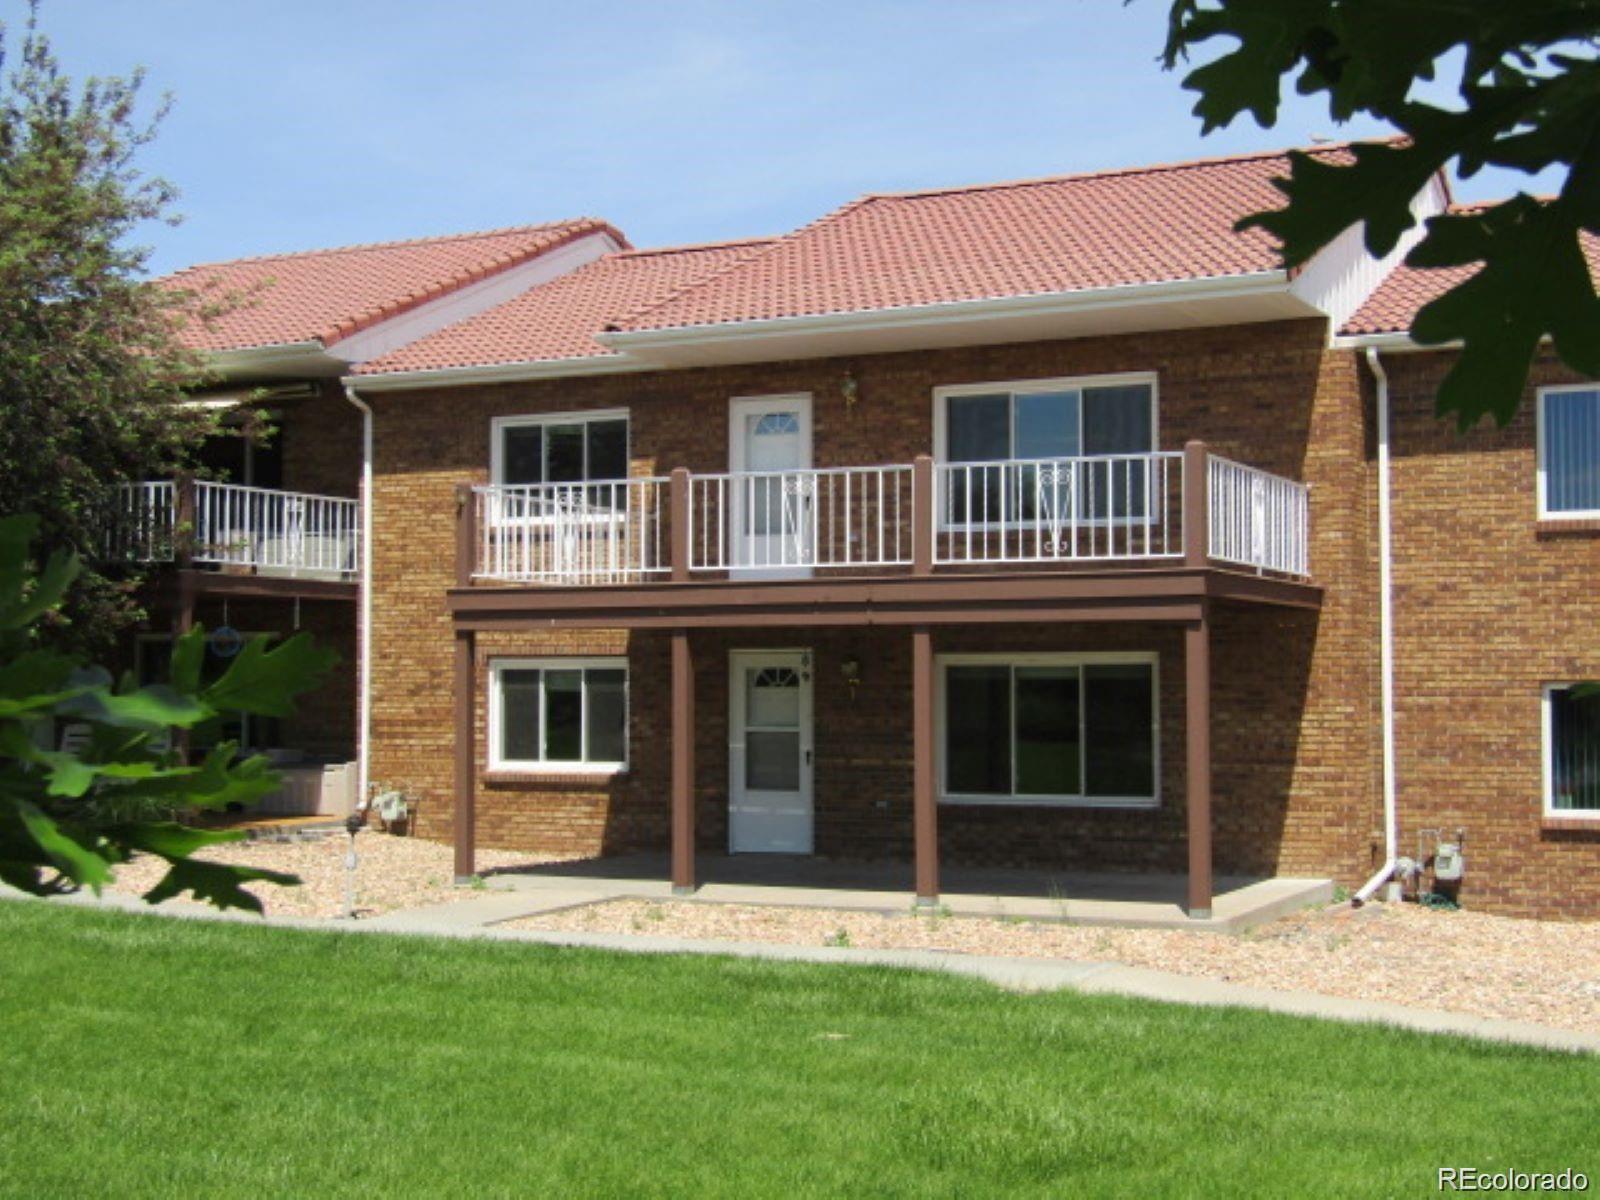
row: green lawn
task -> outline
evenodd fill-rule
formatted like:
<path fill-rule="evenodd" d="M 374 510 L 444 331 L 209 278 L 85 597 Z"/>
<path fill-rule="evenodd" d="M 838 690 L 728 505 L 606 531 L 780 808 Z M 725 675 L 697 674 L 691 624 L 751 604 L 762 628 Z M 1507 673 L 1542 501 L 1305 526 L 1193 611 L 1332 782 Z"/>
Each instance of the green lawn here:
<path fill-rule="evenodd" d="M 1595 1123 L 1600 1067 L 1594 1060 L 1265 1015 L 1060 994 L 1021 997 L 966 980 L 913 973 L 315 933 L 0 903 L 0 1193 L 8 1196 L 533 1195 L 649 1196 L 1226 1194 L 1431 1195 L 1439 1164 L 1600 1171 Z"/>

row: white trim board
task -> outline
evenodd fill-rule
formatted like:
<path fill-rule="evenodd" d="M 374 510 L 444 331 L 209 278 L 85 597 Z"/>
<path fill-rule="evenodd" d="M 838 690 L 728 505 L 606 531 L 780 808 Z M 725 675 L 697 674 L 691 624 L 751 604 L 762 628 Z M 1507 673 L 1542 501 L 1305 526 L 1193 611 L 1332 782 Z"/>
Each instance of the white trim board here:
<path fill-rule="evenodd" d="M 1545 682 L 1541 689 L 1541 764 L 1542 792 L 1541 809 L 1544 817 L 1559 820 L 1593 821 L 1600 827 L 1600 809 L 1558 809 L 1553 806 L 1553 746 L 1551 714 L 1551 701 L 1554 692 L 1569 689 L 1580 681 Z"/>
<path fill-rule="evenodd" d="M 935 771 L 936 800 L 940 805 L 967 806 L 1130 809 L 1151 810 L 1162 808 L 1161 683 L 1160 656 L 1157 651 L 1111 651 L 1103 652 L 993 652 L 936 654 L 934 663 Z M 1152 797 L 1131 797 L 962 794 L 950 794 L 947 784 L 946 742 L 947 668 L 960 665 L 1047 666 L 1148 665 L 1151 673 Z M 1087 745 L 1080 741 L 1080 750 L 1086 753 Z M 1013 738 L 1015 729 L 1015 715 L 1013 711 Z M 1085 715 L 1080 711 L 1080 727 Z"/>
<path fill-rule="evenodd" d="M 486 729 L 487 771 L 535 775 L 591 775 L 601 779 L 628 771 L 631 752 L 631 674 L 627 656 L 562 657 L 558 656 L 507 656 L 490 658 L 487 665 Z M 619 670 L 623 673 L 623 759 L 618 762 L 591 762 L 580 760 L 506 760 L 503 755 L 501 676 L 505 670 L 549 671 L 594 669 Z M 582 692 L 581 709 L 580 743 L 586 749 L 588 737 L 588 705 L 586 692 Z M 544 741 L 546 711 L 542 693 L 543 683 L 541 679 L 540 722 L 540 743 Z"/>
<path fill-rule="evenodd" d="M 1548 385 L 1537 388 L 1535 401 L 1536 449 L 1536 516 L 1538 520 L 1551 522 L 1570 521 L 1591 521 L 1600 518 L 1600 508 L 1563 510 L 1551 510 L 1548 505 L 1547 430 L 1545 415 L 1547 395 L 1575 392 L 1585 392 L 1600 395 L 1600 383 L 1589 382 L 1576 384 Z"/>

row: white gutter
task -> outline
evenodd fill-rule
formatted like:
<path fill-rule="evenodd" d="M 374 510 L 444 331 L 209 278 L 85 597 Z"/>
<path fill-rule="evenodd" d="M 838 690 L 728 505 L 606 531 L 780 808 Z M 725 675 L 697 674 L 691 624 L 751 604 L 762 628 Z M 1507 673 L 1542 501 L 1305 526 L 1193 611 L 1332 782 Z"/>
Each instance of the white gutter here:
<path fill-rule="evenodd" d="M 1390 332 L 1348 335 L 1339 335 L 1330 339 L 1330 344 L 1334 349 L 1379 350 L 1387 352 L 1415 353 L 1459 350 L 1463 344 L 1458 340 L 1434 344 L 1424 344 L 1416 342 L 1407 331 Z"/>
<path fill-rule="evenodd" d="M 369 803 L 371 722 L 372 602 L 373 456 L 373 412 L 369 405 L 358 396 L 353 386 L 346 382 L 344 389 L 346 399 L 362 413 L 361 526 L 358 635 L 359 643 L 358 694 L 358 809 Z"/>
<path fill-rule="evenodd" d="M 1266 295 L 1289 296 L 1287 271 L 1270 270 L 1232 276 L 1177 280 L 1028 295 L 953 301 L 842 313 L 812 314 L 712 324 L 595 333 L 596 342 L 621 351 L 659 346 L 715 344 L 797 334 L 817 335 L 850 332 L 868 332 L 1030 316 L 1051 316 L 1164 302 L 1186 302 Z M 1308 315 L 1318 310 L 1305 304 Z"/>
<path fill-rule="evenodd" d="M 1392 530 L 1390 476 L 1390 412 L 1389 381 L 1376 346 L 1367 346 L 1364 356 L 1376 380 L 1377 449 L 1380 561 L 1380 665 L 1382 752 L 1382 780 L 1385 820 L 1385 863 L 1354 896 L 1354 904 L 1364 904 L 1392 874 L 1397 865 L 1399 833 L 1398 829 L 1394 705 L 1394 676 L 1392 568 Z M 1397 899 L 1398 885 L 1390 884 L 1389 899 Z"/>
<path fill-rule="evenodd" d="M 531 381 L 540 379 L 603 375 L 658 370 L 658 366 L 613 355 L 596 355 L 582 358 L 531 360 L 489 365 L 438 368 L 345 377 L 347 387 L 357 382 L 366 393 L 382 392 L 441 386 Z"/>

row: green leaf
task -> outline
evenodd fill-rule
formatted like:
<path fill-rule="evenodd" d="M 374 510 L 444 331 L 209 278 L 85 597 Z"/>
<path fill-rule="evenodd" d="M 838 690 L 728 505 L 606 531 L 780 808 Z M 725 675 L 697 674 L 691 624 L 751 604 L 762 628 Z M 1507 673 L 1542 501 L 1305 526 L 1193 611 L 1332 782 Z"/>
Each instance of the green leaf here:
<path fill-rule="evenodd" d="M 32 839 L 60 871 L 80 886 L 88 886 L 97 891 L 111 878 L 109 867 L 104 857 L 81 844 L 35 805 L 26 801 L 17 801 L 14 809 Z"/>
<path fill-rule="evenodd" d="M 319 686 L 339 658 L 332 650 L 318 647 L 308 635 L 302 633 L 291 637 L 275 648 L 269 648 L 271 639 L 260 637 L 248 641 L 223 676 L 202 693 L 203 701 L 217 712 L 239 712 L 265 716 L 286 716 L 292 714 L 294 697 Z"/>
<path fill-rule="evenodd" d="M 1193 46 L 1217 37 L 1234 38 L 1237 48 L 1192 71 L 1184 80 L 1185 88 L 1200 93 L 1193 112 L 1202 119 L 1202 134 L 1227 126 L 1242 113 L 1249 112 L 1264 127 L 1275 125 L 1280 101 L 1280 79 L 1300 61 L 1306 37 L 1328 7 L 1325 0 L 1238 0 L 1222 9 L 1202 9 L 1195 3 L 1174 4 L 1171 14 L 1165 59 L 1169 68 Z"/>
<path fill-rule="evenodd" d="M 173 822 L 132 822 L 107 827 L 107 837 L 131 849 L 147 852 L 170 860 L 188 857 L 196 851 L 209 846 L 243 840 L 244 834 L 237 831 L 211 831 L 195 829 Z"/>
<path fill-rule="evenodd" d="M 143 897 L 149 904 L 157 904 L 188 890 L 197 900 L 208 901 L 219 908 L 238 908 L 262 914 L 264 909 L 260 899 L 243 890 L 241 885 L 253 882 L 268 882 L 283 886 L 295 886 L 301 882 L 297 876 L 268 870 L 179 858 L 171 861 L 171 866 L 163 878 Z"/>
<path fill-rule="evenodd" d="M 191 695 L 199 693 L 201 689 L 201 678 L 205 653 L 206 634 L 203 626 L 197 625 L 188 632 L 175 639 L 171 652 L 169 680 L 172 686 L 182 694 Z"/>
<path fill-rule="evenodd" d="M 172 726 L 187 728 L 216 715 L 215 711 L 200 700 L 181 694 L 168 685 L 157 684 L 122 693 L 114 693 L 106 687 L 91 688 L 63 702 L 59 709 L 62 715 L 115 726 L 151 729 Z"/>
<path fill-rule="evenodd" d="M 52 553 L 31 592 L 19 601 L 0 608 L 0 629 L 22 629 L 33 623 L 40 615 L 55 608 L 65 596 L 68 588 L 81 572 L 82 565 L 77 555 L 66 551 L 57 551 Z"/>
<path fill-rule="evenodd" d="M 1583 374 L 1600 375 L 1600 308 L 1582 248 L 1579 227 L 1565 206 L 1521 196 L 1481 213 L 1430 219 L 1427 235 L 1410 253 L 1407 263 L 1418 268 L 1452 268 L 1483 262 L 1483 268 L 1424 307 L 1413 321 L 1411 336 L 1421 344 L 1463 343 L 1461 353 L 1440 389 L 1437 401 L 1440 414 L 1453 414 L 1464 430 L 1488 414 L 1503 426 L 1513 417 L 1520 402 L 1528 370 L 1543 338 L 1549 333 L 1561 358 Z"/>
<path fill-rule="evenodd" d="M 24 597 L 27 579 L 27 563 L 31 546 L 39 527 L 39 518 L 31 513 L 0 518 L 0 615 L 20 608 Z"/>
<path fill-rule="evenodd" d="M 159 778 L 148 782 L 133 781 L 125 785 L 125 794 L 131 798 L 162 799 L 177 807 L 221 808 L 231 804 L 249 805 L 279 789 L 282 780 L 265 757 L 258 755 L 235 763 L 237 743 L 227 742 L 212 748 L 201 762 L 172 777 Z"/>
<path fill-rule="evenodd" d="M 75 657 L 47 649 L 36 649 L 25 653 L 0 667 L 0 702 L 9 702 L 12 711 L 25 711 L 48 706 L 73 691 L 72 683 L 78 665 Z"/>
<path fill-rule="evenodd" d="M 1438 153 L 1409 145 L 1370 143 L 1351 147 L 1356 162 L 1346 165 L 1330 163 L 1299 151 L 1290 152 L 1291 173 L 1288 179 L 1274 181 L 1290 202 L 1283 208 L 1252 214 L 1237 222 L 1238 230 L 1260 227 L 1278 238 L 1285 267 L 1300 267 L 1351 226 L 1365 221 L 1365 245 L 1377 258 L 1388 254 L 1406 231 L 1416 224 L 1410 205 L 1444 163 Z"/>

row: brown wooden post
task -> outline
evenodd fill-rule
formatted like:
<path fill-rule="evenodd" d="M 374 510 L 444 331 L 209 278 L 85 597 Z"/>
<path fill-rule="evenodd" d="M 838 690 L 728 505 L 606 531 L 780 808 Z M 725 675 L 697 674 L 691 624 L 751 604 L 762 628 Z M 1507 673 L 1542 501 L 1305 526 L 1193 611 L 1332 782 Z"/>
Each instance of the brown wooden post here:
<path fill-rule="evenodd" d="M 917 455 L 913 462 L 912 483 L 912 532 L 913 574 L 930 575 L 933 570 L 936 531 L 934 459 L 927 455 Z"/>
<path fill-rule="evenodd" d="M 674 894 L 686 895 L 694 892 L 696 884 L 695 840 L 694 679 L 689 633 L 681 628 L 671 633 L 671 838 L 672 886 Z"/>
<path fill-rule="evenodd" d="M 179 571 L 186 571 L 192 568 L 195 548 L 197 508 L 197 491 L 195 479 L 192 475 L 185 473 L 176 477 L 175 484 L 174 519 L 172 531 L 174 562 Z"/>
<path fill-rule="evenodd" d="M 194 627 L 197 598 L 197 581 L 191 564 L 187 562 L 175 572 L 174 607 L 172 621 L 172 634 L 174 641 L 190 632 Z M 176 730 L 173 744 L 180 763 L 187 764 L 191 761 L 192 739 L 191 730 L 182 728 Z"/>
<path fill-rule="evenodd" d="M 1204 441 L 1190 441 L 1184 446 L 1183 473 L 1182 520 L 1186 567 L 1203 568 L 1209 564 L 1209 485 L 1208 452 Z"/>
<path fill-rule="evenodd" d="M 474 492 L 470 484 L 459 484 L 456 489 L 457 516 L 456 527 L 456 550 L 455 561 L 456 587 L 470 587 L 477 567 L 477 509 Z"/>
<path fill-rule="evenodd" d="M 691 533 L 690 498 L 690 473 L 686 468 L 678 467 L 670 472 L 670 579 L 675 582 L 688 581 L 690 573 Z"/>
<path fill-rule="evenodd" d="M 454 797 L 453 824 L 455 881 L 459 884 L 470 882 L 475 875 L 475 821 L 476 755 L 475 720 L 476 678 L 475 637 L 471 630 L 458 628 L 455 635 L 454 656 Z"/>
<path fill-rule="evenodd" d="M 1186 750 L 1188 865 L 1187 911 L 1191 918 L 1203 919 L 1211 916 L 1213 899 L 1211 803 L 1212 799 L 1210 645 L 1209 612 L 1206 603 L 1202 602 L 1201 619 L 1185 627 L 1186 691 Z"/>
<path fill-rule="evenodd" d="M 930 629 L 918 625 L 912 632 L 913 734 L 914 780 L 913 802 L 916 902 L 920 907 L 938 904 L 939 874 L 934 740 L 934 668 Z"/>

